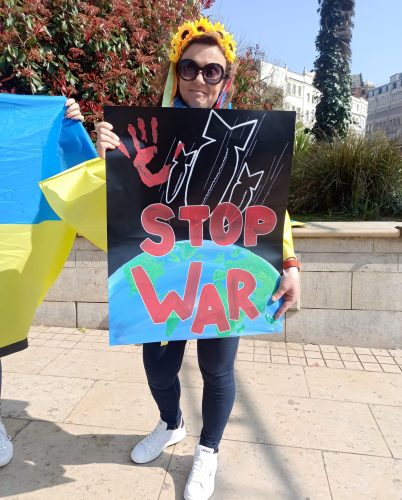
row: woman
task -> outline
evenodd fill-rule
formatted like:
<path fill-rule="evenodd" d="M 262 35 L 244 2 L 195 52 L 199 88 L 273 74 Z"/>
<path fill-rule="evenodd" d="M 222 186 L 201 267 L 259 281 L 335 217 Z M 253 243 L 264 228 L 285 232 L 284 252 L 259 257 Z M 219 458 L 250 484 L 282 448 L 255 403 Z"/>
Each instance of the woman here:
<path fill-rule="evenodd" d="M 0 468 L 6 465 L 13 459 L 13 445 L 11 439 L 7 433 L 4 425 L 1 420 L 1 412 L 0 414 Z M 75 100 L 71 98 L 67 100 L 65 105 L 67 108 L 65 112 L 65 118 L 77 120 L 84 122 L 84 118 L 81 113 L 79 105 L 75 101 Z M 1 399 L 2 377 L 2 373 L 1 356 L 0 359 L 0 410 L 1 408 Z"/>
<path fill-rule="evenodd" d="M 175 107 L 210 108 L 230 107 L 228 96 L 234 75 L 233 64 L 235 60 L 235 44 L 232 37 L 220 23 L 213 24 L 203 18 L 198 21 L 182 25 L 172 40 L 172 49 L 170 54 L 171 66 L 163 100 L 164 105 L 171 105 Z M 240 337 L 230 337 L 197 341 L 198 360 L 204 383 L 202 406 L 203 425 L 199 443 L 196 447 L 192 470 L 186 485 L 184 498 L 188 500 L 206 500 L 213 494 L 219 446 L 235 400 L 234 364 Z M 164 345 L 157 343 L 147 343 L 143 345 L 143 360 L 151 392 L 159 409 L 161 418 L 155 429 L 133 448 L 131 456 L 135 463 L 146 463 L 158 457 L 166 447 L 178 443 L 187 435 L 180 407 L 180 384 L 178 375 L 187 341 L 174 341 Z M 280 316 L 295 302 L 298 292 L 298 264 L 294 256 L 292 243 L 288 241 L 281 286 L 272 299 L 277 300 L 284 295 L 285 301 L 276 316 Z M 119 138 L 113 133 L 111 124 L 104 122 L 97 125 L 97 151 L 103 159 L 106 151 L 120 146 Z"/>

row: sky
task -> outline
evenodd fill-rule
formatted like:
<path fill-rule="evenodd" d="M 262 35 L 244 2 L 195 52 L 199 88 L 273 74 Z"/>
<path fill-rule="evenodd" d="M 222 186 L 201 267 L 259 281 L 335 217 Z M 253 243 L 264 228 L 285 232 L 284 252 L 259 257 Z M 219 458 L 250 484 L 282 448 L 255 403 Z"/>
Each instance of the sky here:
<path fill-rule="evenodd" d="M 293 71 L 302 72 L 304 68 L 308 71 L 313 69 L 316 56 L 315 41 L 319 28 L 318 0 L 215 0 L 214 6 L 203 12 L 214 20 L 219 20 L 224 23 L 227 30 L 232 32 L 242 47 L 259 44 L 266 54 L 266 59 L 275 64 L 286 65 Z M 362 73 L 364 79 L 379 85 L 389 82 L 390 75 L 402 72 L 402 39 L 401 34 L 402 0 L 356 0 L 352 46 L 352 56 L 351 73 Z"/>

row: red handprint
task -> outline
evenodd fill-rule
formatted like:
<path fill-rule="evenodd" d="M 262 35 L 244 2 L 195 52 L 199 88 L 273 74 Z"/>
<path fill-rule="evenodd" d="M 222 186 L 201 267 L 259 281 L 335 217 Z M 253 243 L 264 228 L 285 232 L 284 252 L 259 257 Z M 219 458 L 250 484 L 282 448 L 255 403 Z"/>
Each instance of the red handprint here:
<path fill-rule="evenodd" d="M 135 151 L 137 153 L 133 161 L 133 165 L 138 171 L 141 181 L 148 187 L 152 187 L 163 184 L 168 180 L 171 164 L 166 164 L 158 171 L 153 173 L 149 170 L 148 166 L 158 152 L 157 144 L 158 138 L 158 122 L 156 117 L 152 117 L 151 122 L 152 138 L 153 144 L 142 148 L 135 128 L 132 124 L 128 124 L 128 132 L 132 138 Z M 141 140 L 144 144 L 148 142 L 145 126 L 144 118 L 138 118 L 137 123 L 141 136 Z M 118 148 L 127 158 L 131 159 L 129 154 L 124 144 L 121 142 Z M 174 160 L 177 158 L 184 146 L 181 142 L 178 143 L 174 156 Z"/>

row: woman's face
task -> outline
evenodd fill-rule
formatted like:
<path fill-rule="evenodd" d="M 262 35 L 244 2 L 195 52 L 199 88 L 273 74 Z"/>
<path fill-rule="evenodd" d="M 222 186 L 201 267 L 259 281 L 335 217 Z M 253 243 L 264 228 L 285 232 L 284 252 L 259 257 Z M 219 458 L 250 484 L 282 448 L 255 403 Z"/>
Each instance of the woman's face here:
<path fill-rule="evenodd" d="M 225 79 L 215 85 L 208 84 L 204 79 L 200 71 L 198 75 L 194 80 L 188 81 L 178 77 L 178 87 L 183 100 L 190 108 L 211 108 L 215 104 L 226 81 Z M 181 59 L 188 59 L 192 60 L 201 68 L 210 63 L 218 63 L 226 70 L 227 63 L 224 55 L 218 46 L 210 46 L 200 43 L 192 43 L 183 53 Z"/>

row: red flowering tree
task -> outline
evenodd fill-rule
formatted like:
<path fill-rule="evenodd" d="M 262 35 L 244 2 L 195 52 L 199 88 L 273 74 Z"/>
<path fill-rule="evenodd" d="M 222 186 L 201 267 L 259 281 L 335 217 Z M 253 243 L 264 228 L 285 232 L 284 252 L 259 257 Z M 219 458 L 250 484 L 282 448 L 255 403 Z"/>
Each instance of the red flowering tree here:
<path fill-rule="evenodd" d="M 236 92 L 232 101 L 234 108 L 241 109 L 262 109 L 266 110 L 279 109 L 283 109 L 283 90 L 272 86 L 261 80 L 259 62 L 265 58 L 264 53 L 257 44 L 256 46 L 247 48 L 242 55 L 239 56 L 237 72 L 234 82 Z"/>
<path fill-rule="evenodd" d="M 145 106 L 155 104 L 159 98 L 156 84 L 164 82 L 164 70 L 168 59 L 169 43 L 172 34 L 183 21 L 198 18 L 202 12 L 213 4 L 214 0 L 92 0 L 87 1 L 69 0 L 1 0 L 0 5 L 0 92 L 27 94 L 67 95 L 78 100 L 90 126 L 101 118 L 104 104 L 138 105 Z M 257 69 L 258 51 L 251 50 L 239 59 L 239 71 L 235 82 L 238 92 L 234 99 L 234 106 L 238 108 L 270 109 L 272 105 L 264 94 Z"/>
<path fill-rule="evenodd" d="M 160 74 L 167 57 L 171 33 L 185 20 L 199 17 L 202 10 L 211 6 L 214 0 L 106 0 L 79 1 L 75 0 L 3 0 L 0 4 L 0 91 L 12 93 L 62 95 L 76 97 L 90 122 L 98 121 L 102 113 L 102 106 L 106 104 L 148 105 L 156 102 L 158 97 L 152 84 Z"/>

